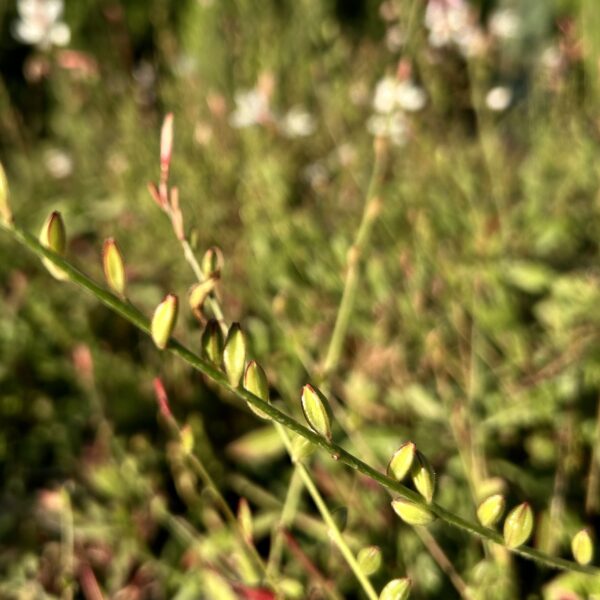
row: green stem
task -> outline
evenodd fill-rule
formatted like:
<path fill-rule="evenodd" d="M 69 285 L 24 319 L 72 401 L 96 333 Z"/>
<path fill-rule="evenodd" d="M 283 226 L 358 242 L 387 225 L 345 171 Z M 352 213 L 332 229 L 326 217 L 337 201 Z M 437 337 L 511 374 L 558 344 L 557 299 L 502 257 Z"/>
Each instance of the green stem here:
<path fill-rule="evenodd" d="M 303 482 L 298 469 L 294 467 L 279 519 L 274 528 L 272 536 L 272 544 L 267 565 L 267 571 L 269 574 L 276 575 L 279 569 L 285 539 L 283 534 L 283 530 L 287 529 L 294 521 L 303 487 Z"/>
<path fill-rule="evenodd" d="M 378 146 L 380 142 L 376 140 L 375 160 L 371 177 L 366 194 L 365 204 L 361 220 L 355 240 L 348 253 L 347 264 L 347 269 L 342 296 L 338 310 L 334 327 L 323 365 L 323 374 L 324 378 L 337 367 L 340 358 L 350 319 L 355 302 L 358 287 L 360 262 L 365 248 L 370 238 L 374 223 L 381 210 L 381 200 L 376 195 L 383 170 L 384 156 L 384 150 Z"/>
<path fill-rule="evenodd" d="M 338 548 L 365 592 L 370 600 L 378 600 L 378 596 L 370 581 L 362 570 L 355 557 L 345 540 L 333 517 L 311 477 L 305 465 L 301 462 L 295 459 L 291 442 L 285 429 L 280 423 L 276 423 L 276 427 L 290 455 L 303 482 L 320 513 L 323 520 L 329 529 L 329 533 L 332 540 Z"/>
<path fill-rule="evenodd" d="M 251 404 L 287 429 L 301 436 L 349 467 L 357 471 L 403 498 L 429 510 L 444 522 L 465 532 L 504 546 L 503 538 L 498 532 L 471 521 L 467 520 L 435 503 L 427 504 L 422 497 L 405 486 L 373 468 L 338 445 L 315 433 L 288 415 L 245 390 L 231 386 L 225 374 L 209 362 L 197 355 L 175 340 L 171 340 L 166 350 L 184 360 L 190 366 L 233 394 L 242 401 Z M 144 332 L 150 334 L 149 320 L 137 309 L 100 286 L 62 257 L 41 245 L 33 235 L 16 227 L 4 228 L 18 241 L 40 257 L 44 257 L 67 273 L 71 281 L 94 295 L 97 299 Z M 572 561 L 547 555 L 531 547 L 521 546 L 510 551 L 550 568 L 563 569 L 587 574 L 600 575 L 600 570 L 595 567 L 580 565 Z"/>

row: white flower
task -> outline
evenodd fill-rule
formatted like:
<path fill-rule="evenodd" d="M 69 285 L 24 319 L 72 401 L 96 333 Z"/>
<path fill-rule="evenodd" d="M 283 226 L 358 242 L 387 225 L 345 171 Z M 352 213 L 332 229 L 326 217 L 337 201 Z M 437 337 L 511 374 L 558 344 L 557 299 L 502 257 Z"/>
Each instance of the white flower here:
<path fill-rule="evenodd" d="M 505 86 L 497 86 L 488 91 L 485 100 L 487 106 L 490 110 L 498 112 L 506 110 L 511 103 L 513 95 L 511 89 Z"/>
<path fill-rule="evenodd" d="M 424 22 L 426 27 L 429 31 L 429 42 L 431 46 L 438 48 L 454 44 L 467 56 L 473 55 L 480 52 L 484 43 L 484 35 L 476 25 L 469 5 L 463 0 L 429 0 L 425 11 Z"/>
<path fill-rule="evenodd" d="M 491 33 L 495 36 L 501 39 L 511 39 L 516 38 L 519 34 L 521 26 L 520 20 L 518 14 L 512 9 L 506 8 L 494 11 L 489 20 L 488 26 Z"/>
<path fill-rule="evenodd" d="M 402 112 L 398 111 L 390 114 L 376 114 L 371 116 L 367 122 L 367 130 L 373 135 L 377 137 L 385 137 L 390 139 L 393 144 L 400 146 L 405 145 L 408 140 L 409 127 L 405 116 Z"/>
<path fill-rule="evenodd" d="M 62 150 L 55 148 L 46 150 L 44 157 L 44 164 L 49 174 L 56 179 L 64 179 L 73 173 L 73 161 L 70 155 Z"/>
<path fill-rule="evenodd" d="M 391 113 L 396 107 L 398 82 L 396 78 L 390 76 L 386 76 L 377 83 L 373 101 L 373 107 L 376 112 L 387 114 Z"/>
<path fill-rule="evenodd" d="M 258 88 L 242 92 L 238 92 L 235 96 L 235 101 L 236 107 L 230 118 L 230 124 L 234 127 L 239 128 L 243 128 L 258 124 L 263 124 L 272 120 L 273 118 L 269 104 L 269 97 Z"/>
<path fill-rule="evenodd" d="M 415 112 L 421 110 L 425 105 L 427 101 L 427 96 L 424 90 L 420 87 L 409 81 L 403 81 L 398 83 L 396 90 L 396 102 L 399 107 L 410 112 Z"/>
<path fill-rule="evenodd" d="M 60 21 L 64 7 L 63 0 L 18 0 L 17 7 L 19 18 L 13 25 L 12 31 L 15 38 L 25 44 L 36 46 L 42 49 L 49 49 L 52 45 L 65 46 L 70 42 L 70 29 L 64 22 Z"/>
<path fill-rule="evenodd" d="M 302 137 L 310 135 L 315 132 L 316 126 L 315 119 L 311 114 L 299 107 L 294 107 L 284 115 L 279 124 L 283 134 L 291 138 L 298 137 Z"/>
<path fill-rule="evenodd" d="M 425 105 L 427 98 L 425 91 L 419 86 L 407 80 L 401 81 L 394 77 L 386 76 L 377 83 L 374 96 L 373 107 L 376 112 L 382 114 L 390 114 L 399 109 L 401 109 L 411 112 L 421 110 Z"/>

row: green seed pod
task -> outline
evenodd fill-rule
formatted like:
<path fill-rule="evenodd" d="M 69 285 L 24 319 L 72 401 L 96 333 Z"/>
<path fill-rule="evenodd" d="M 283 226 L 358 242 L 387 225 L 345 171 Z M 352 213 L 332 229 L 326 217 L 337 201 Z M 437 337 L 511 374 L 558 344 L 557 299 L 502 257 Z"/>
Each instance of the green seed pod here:
<path fill-rule="evenodd" d="M 206 278 L 219 278 L 223 262 L 223 254 L 219 247 L 213 246 L 206 251 L 201 262 L 201 268 L 203 273 Z"/>
<path fill-rule="evenodd" d="M 311 429 L 316 433 L 324 437 L 330 442 L 332 438 L 330 409 L 326 398 L 315 388 L 306 383 L 302 391 L 301 404 L 304 415 Z"/>
<path fill-rule="evenodd" d="M 484 500 L 479 506 L 477 510 L 477 517 L 481 524 L 486 527 L 493 527 L 498 521 L 504 512 L 505 506 L 505 498 L 500 494 L 495 494 Z"/>
<path fill-rule="evenodd" d="M 410 470 L 413 483 L 418 491 L 425 499 L 427 503 L 431 503 L 433 498 L 435 487 L 435 473 L 427 458 L 421 452 L 417 450 Z"/>
<path fill-rule="evenodd" d="M 124 264 L 122 256 L 114 238 L 109 238 L 104 242 L 102 255 L 103 267 L 106 280 L 111 289 L 120 296 L 124 296 L 125 292 L 126 280 Z"/>
<path fill-rule="evenodd" d="M 244 538 L 248 543 L 252 543 L 253 537 L 253 519 L 251 510 L 248 502 L 245 497 L 240 498 L 238 505 L 237 518 L 241 532 Z"/>
<path fill-rule="evenodd" d="M 151 323 L 151 332 L 152 338 L 156 346 L 160 349 L 164 349 L 167 345 L 174 328 L 176 322 L 178 311 L 178 297 L 172 294 L 168 294 L 162 302 L 157 307 L 154 312 Z"/>
<path fill-rule="evenodd" d="M 582 565 L 587 565 L 592 561 L 594 552 L 593 543 L 589 530 L 585 529 L 581 529 L 573 538 L 571 544 L 572 554 L 577 562 Z"/>
<path fill-rule="evenodd" d="M 216 279 L 210 278 L 193 286 L 189 294 L 189 300 L 190 308 L 195 312 L 201 312 L 205 301 L 215 288 Z"/>
<path fill-rule="evenodd" d="M 380 569 L 382 562 L 382 554 L 380 548 L 377 546 L 373 545 L 361 549 L 357 556 L 357 561 L 363 573 L 367 576 L 369 576 L 375 573 Z"/>
<path fill-rule="evenodd" d="M 9 202 L 9 191 L 8 182 L 2 163 L 0 163 L 0 222 L 6 225 L 12 224 L 13 220 Z"/>
<path fill-rule="evenodd" d="M 244 370 L 246 353 L 246 349 L 245 338 L 239 323 L 233 323 L 230 328 L 226 339 L 223 354 L 223 362 L 227 376 L 232 387 L 238 387 Z"/>
<path fill-rule="evenodd" d="M 211 318 L 207 323 L 201 338 L 201 344 L 204 355 L 213 363 L 219 365 L 223 354 L 224 341 L 221 329 L 217 321 Z"/>
<path fill-rule="evenodd" d="M 503 529 L 505 544 L 510 548 L 516 548 L 525 543 L 532 533 L 533 527 L 533 513 L 528 503 L 525 502 L 514 508 L 507 516 L 504 523 L 504 531 Z"/>
<path fill-rule="evenodd" d="M 39 240 L 42 245 L 50 249 L 59 255 L 64 256 L 66 248 L 66 233 L 64 223 L 59 212 L 55 211 L 49 215 L 42 227 L 39 237 Z M 48 259 L 44 258 L 41 260 L 47 269 L 57 280 L 64 280 L 68 279 L 68 275 Z"/>
<path fill-rule="evenodd" d="M 399 447 L 394 453 L 391 458 L 387 468 L 387 475 L 399 481 L 403 480 L 411 468 L 416 452 L 416 445 L 412 442 L 406 442 Z"/>
<path fill-rule="evenodd" d="M 254 360 L 249 362 L 244 373 L 243 386 L 246 390 L 268 403 L 269 403 L 269 387 L 267 378 L 263 369 Z M 271 418 L 263 411 L 257 408 L 252 404 L 248 402 L 246 403 L 252 412 L 261 418 L 269 420 Z"/>
<path fill-rule="evenodd" d="M 191 454 L 193 450 L 195 441 L 193 432 L 189 424 L 182 427 L 180 433 L 181 446 L 185 454 Z"/>
<path fill-rule="evenodd" d="M 392 501 L 392 508 L 401 519 L 410 525 L 427 525 L 435 520 L 435 515 L 428 510 L 428 509 L 403 498 L 398 498 Z"/>
<path fill-rule="evenodd" d="M 411 582 L 410 578 L 398 578 L 400 579 L 395 579 L 388 582 L 379 595 L 379 600 L 407 600 L 410 594 Z"/>

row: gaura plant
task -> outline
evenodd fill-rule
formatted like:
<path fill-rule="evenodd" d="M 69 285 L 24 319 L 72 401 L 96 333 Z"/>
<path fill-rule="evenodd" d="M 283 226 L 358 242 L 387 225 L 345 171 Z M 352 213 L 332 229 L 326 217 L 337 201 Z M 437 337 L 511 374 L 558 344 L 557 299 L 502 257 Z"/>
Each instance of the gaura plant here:
<path fill-rule="evenodd" d="M 235 324 L 227 330 L 223 316 L 210 290 L 205 296 L 196 289 L 196 296 L 203 296 L 197 304 L 207 304 L 214 317 L 207 325 L 202 340 L 203 356 L 197 354 L 171 337 L 177 314 L 177 296 L 170 295 L 158 306 L 151 321 L 132 303 L 123 301 L 118 284 L 108 283 L 114 293 L 95 282 L 75 267 L 63 255 L 66 245 L 58 231 L 48 231 L 53 218 L 46 222 L 46 237 L 39 240 L 13 223 L 12 218 L 3 217 L 3 227 L 15 239 L 63 274 L 64 278 L 88 291 L 100 301 L 144 332 L 151 335 L 157 347 L 178 357 L 232 395 L 250 405 L 253 411 L 271 420 L 284 440 L 288 440 L 290 453 L 294 456 L 294 448 L 289 437 L 290 431 L 312 447 L 319 448 L 388 490 L 394 497 L 391 508 L 409 525 L 426 526 L 435 520 L 450 525 L 551 567 L 596 574 L 595 567 L 548 555 L 524 545 L 533 530 L 533 516 L 521 506 L 510 513 L 505 523 L 504 537 L 489 527 L 493 519 L 485 518 L 483 525 L 464 518 L 433 501 L 435 482 L 433 472 L 426 458 L 412 444 L 401 447 L 392 457 L 387 475 L 333 441 L 331 413 L 324 395 L 307 383 L 299 401 L 308 423 L 307 427 L 269 402 L 268 391 L 269 385 L 263 370 L 256 363 L 247 379 L 246 346 L 241 325 Z M 149 185 L 152 197 L 171 220 L 186 257 L 201 284 L 219 269 L 213 256 L 200 265 L 195 259 L 186 238 L 177 189 L 168 187 L 169 168 L 172 151 L 172 116 L 165 122 L 161 147 L 161 172 L 159 184 Z M 355 556 L 344 548 L 344 542 L 332 518 L 331 527 L 341 551 L 370 599 L 377 597 Z M 381 593 L 382 598 L 407 597 L 409 584 L 401 578 L 402 583 L 388 584 Z M 325 373 L 336 363 L 343 323 L 336 330 L 335 343 L 327 358 Z M 314 489 L 309 471 L 301 459 L 307 456 L 303 453 L 295 465 L 312 496 Z M 419 494 L 399 482 L 409 474 Z M 313 498 L 326 521 L 327 508 L 319 504 L 318 490 Z M 362 244 L 358 244 L 352 256 L 352 265 L 356 265 Z M 341 318 L 347 319 L 351 308 L 346 300 Z M 376 211 L 365 211 L 367 220 L 374 218 Z M 247 510 L 243 509 L 244 529 L 248 520 Z M 193 444 L 186 442 L 185 447 L 193 451 Z M 357 270 L 351 270 L 353 277 L 357 277 Z M 223 342 L 224 329 L 228 338 Z M 10 214 L 10 207 L 3 214 Z"/>

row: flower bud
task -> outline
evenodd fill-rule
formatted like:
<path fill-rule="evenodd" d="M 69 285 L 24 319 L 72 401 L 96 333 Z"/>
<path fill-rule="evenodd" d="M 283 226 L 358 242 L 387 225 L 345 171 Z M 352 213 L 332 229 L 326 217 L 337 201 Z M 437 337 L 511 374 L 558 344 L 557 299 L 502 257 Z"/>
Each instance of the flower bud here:
<path fill-rule="evenodd" d="M 431 503 L 433 498 L 435 487 L 435 473 L 427 458 L 421 452 L 417 450 L 411 467 L 411 477 L 415 487 L 428 503 Z"/>
<path fill-rule="evenodd" d="M 239 501 L 238 505 L 237 518 L 241 532 L 247 543 L 252 543 L 253 537 L 253 519 L 251 510 L 248 501 L 243 496 Z"/>
<path fill-rule="evenodd" d="M 40 243 L 44 246 L 50 249 L 62 257 L 65 253 L 66 247 L 66 234 L 63 220 L 59 212 L 55 211 L 49 215 L 42 227 L 39 238 Z M 56 279 L 65 280 L 69 277 L 65 272 L 49 260 L 43 257 L 42 262 L 47 269 Z"/>
<path fill-rule="evenodd" d="M 427 525 L 435 520 L 435 515 L 426 508 L 403 498 L 398 498 L 392 501 L 392 508 L 401 519 L 410 525 Z"/>
<path fill-rule="evenodd" d="M 379 595 L 379 600 L 408 600 L 410 594 L 411 582 L 410 578 L 398 578 L 400 579 L 395 579 L 388 582 Z"/>
<path fill-rule="evenodd" d="M 190 425 L 188 424 L 181 428 L 180 435 L 181 445 L 183 450 L 185 454 L 191 454 L 193 450 L 195 441 L 193 432 Z"/>
<path fill-rule="evenodd" d="M 223 352 L 224 342 L 222 331 L 217 321 L 211 318 L 207 323 L 203 332 L 201 340 L 201 345 L 203 353 L 211 362 L 218 365 L 221 361 Z"/>
<path fill-rule="evenodd" d="M 230 328 L 226 339 L 223 354 L 223 362 L 227 376 L 232 387 L 238 387 L 241 378 L 244 371 L 246 352 L 245 338 L 239 323 L 233 323 Z"/>
<path fill-rule="evenodd" d="M 498 521 L 504 512 L 505 506 L 505 498 L 500 494 L 495 494 L 484 500 L 479 506 L 477 510 L 477 518 L 482 525 L 486 527 L 493 527 Z"/>
<path fill-rule="evenodd" d="M 302 391 L 301 404 L 304 415 L 311 429 L 316 433 L 324 437 L 330 442 L 332 438 L 330 412 L 327 400 L 317 389 L 306 383 Z"/>
<path fill-rule="evenodd" d="M 2 163 L 0 163 L 0 222 L 6 225 L 10 225 L 13 220 L 9 202 L 9 191 L 8 182 Z"/>
<path fill-rule="evenodd" d="M 394 453 L 391 458 L 387 468 L 387 472 L 388 476 L 392 477 L 398 481 L 402 481 L 411 468 L 416 451 L 416 445 L 412 442 L 406 442 L 399 447 Z"/>
<path fill-rule="evenodd" d="M 102 255 L 103 263 L 103 268 L 106 280 L 111 289 L 119 295 L 124 297 L 126 280 L 124 264 L 122 256 L 114 238 L 109 238 L 104 242 Z"/>
<path fill-rule="evenodd" d="M 168 178 L 172 154 L 173 140 L 173 113 L 168 113 L 165 117 L 161 128 L 160 147 L 161 179 L 165 182 Z"/>
<path fill-rule="evenodd" d="M 533 513 L 528 503 L 525 502 L 514 508 L 507 516 L 504 523 L 504 531 L 503 529 L 505 544 L 510 548 L 516 548 L 525 543 L 530 536 L 533 529 Z"/>
<path fill-rule="evenodd" d="M 157 307 L 154 312 L 151 323 L 151 335 L 156 346 L 160 349 L 166 348 L 176 322 L 178 310 L 178 297 L 172 294 L 168 294 L 165 298 Z"/>
<path fill-rule="evenodd" d="M 592 561 L 594 552 L 593 543 L 589 530 L 585 529 L 582 529 L 573 537 L 571 545 L 572 552 L 575 559 L 580 565 L 587 565 Z"/>
<path fill-rule="evenodd" d="M 375 573 L 380 569 L 382 562 L 382 556 L 380 548 L 378 546 L 372 545 L 361 549 L 357 556 L 357 561 L 363 573 L 367 576 L 369 576 Z"/>
<path fill-rule="evenodd" d="M 243 386 L 246 390 L 268 403 L 269 401 L 269 389 L 267 377 L 263 369 L 254 360 L 249 362 L 244 373 Z M 248 402 L 247 404 L 251 411 L 261 418 L 266 419 L 270 418 L 268 414 L 257 408 L 252 404 Z"/>
<path fill-rule="evenodd" d="M 223 254 L 220 248 L 214 246 L 207 249 L 201 261 L 201 268 L 203 273 L 206 278 L 218 278 L 223 264 Z"/>
<path fill-rule="evenodd" d="M 206 300 L 215 288 L 216 279 L 210 278 L 193 286 L 189 294 L 189 303 L 192 310 L 197 317 L 202 317 L 203 306 Z"/>

